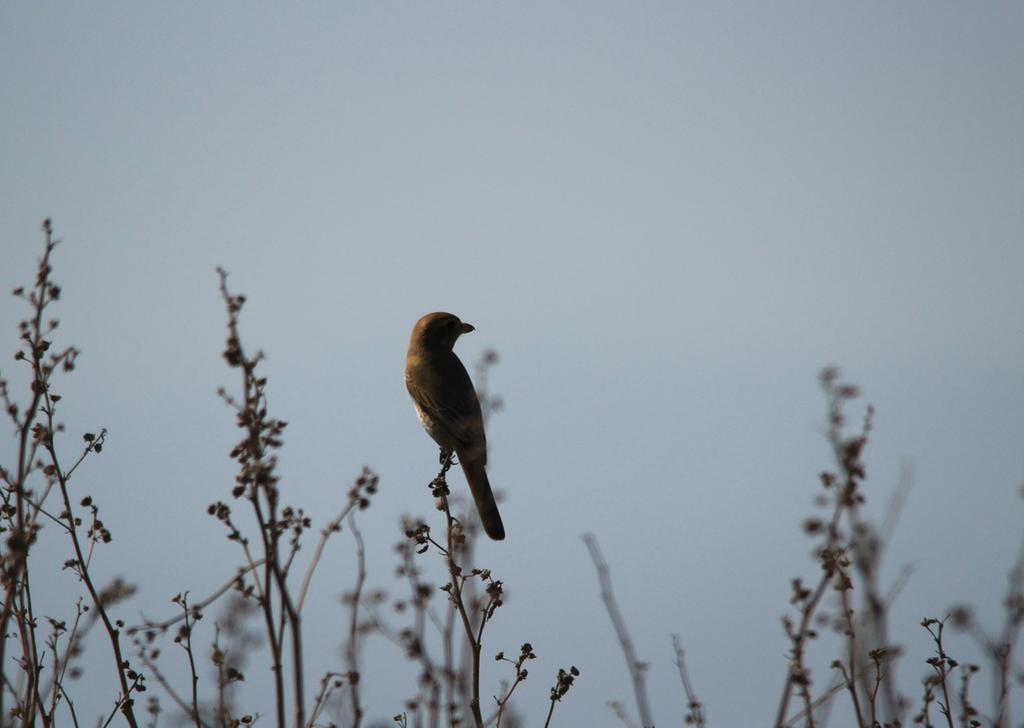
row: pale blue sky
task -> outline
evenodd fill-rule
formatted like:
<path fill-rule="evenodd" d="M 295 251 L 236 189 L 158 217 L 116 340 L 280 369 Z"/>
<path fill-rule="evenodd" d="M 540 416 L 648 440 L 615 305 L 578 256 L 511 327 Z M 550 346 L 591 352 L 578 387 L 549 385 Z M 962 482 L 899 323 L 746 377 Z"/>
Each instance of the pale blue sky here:
<path fill-rule="evenodd" d="M 64 389 L 71 432 L 109 428 L 109 446 L 81 477 L 116 537 L 98 565 L 139 582 L 143 591 L 125 615 L 166 613 L 176 591 L 208 592 L 239 562 L 204 506 L 230 492 L 232 418 L 213 392 L 234 379 L 219 357 L 224 331 L 214 266 L 228 267 L 233 288 L 250 296 L 242 327 L 250 345 L 266 350 L 272 409 L 291 423 L 281 465 L 290 499 L 322 519 L 339 507 L 346 483 L 367 463 L 382 474 L 380 495 L 363 520 L 374 584 L 396 592 L 390 549 L 401 513 L 430 514 L 426 488 L 437 458 L 403 391 L 402 366 L 408 331 L 422 312 L 449 309 L 478 328 L 457 347 L 466 362 L 492 347 L 502 355 L 491 381 L 508 405 L 491 423 L 491 481 L 508 495 L 502 509 L 510 540 L 482 546 L 481 556 L 510 592 L 485 650 L 512 652 L 529 640 L 539 654 L 518 705 L 536 725 L 557 667 L 577 664 L 584 674 L 558 712 L 560 725 L 615 725 L 605 701 L 632 697 L 580 534 L 593 531 L 601 540 L 640 653 L 652 665 L 648 684 L 660 726 L 679 720 L 682 702 L 668 635 L 681 633 L 695 684 L 717 726 L 767 722 L 783 680 L 785 643 L 780 627 L 792 577 L 814 573 L 798 525 L 810 511 L 818 471 L 828 465 L 816 371 L 837 363 L 879 409 L 868 457 L 872 503 L 881 507 L 908 463 L 915 483 L 888 565 L 889 579 L 908 563 L 915 571 L 895 610 L 898 640 L 909 650 L 901 685 L 915 699 L 928 646 L 918 621 L 970 600 L 992 618 L 1021 532 L 1024 424 L 1024 144 L 1024 6 L 1019 3 L 627 3 L 375 4 L 6 4 L 0 12 L 0 283 L 5 289 L 30 280 L 46 215 L 66 239 L 55 264 L 64 289 L 62 334 L 82 348 L 81 365 Z M 350 545 L 337 542 L 310 598 L 310 624 L 325 652 L 309 655 L 312 675 L 334 664 L 338 593 L 352 582 Z M 383 677 L 399 659 L 387 642 L 371 641 L 367 679 L 370 716 L 388 718 L 412 689 Z M 9 349 L 19 312 L 8 299 L 0 309 Z M 483 682 L 494 692 L 505 674 L 488 662 Z M 71 586 L 66 572 L 49 585 L 54 599 Z"/>

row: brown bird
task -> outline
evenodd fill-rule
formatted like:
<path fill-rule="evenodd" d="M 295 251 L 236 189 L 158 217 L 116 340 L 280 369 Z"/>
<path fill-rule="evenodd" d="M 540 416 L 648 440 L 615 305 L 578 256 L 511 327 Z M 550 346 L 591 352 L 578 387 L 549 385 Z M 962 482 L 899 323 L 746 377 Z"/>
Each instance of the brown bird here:
<path fill-rule="evenodd" d="M 462 467 L 486 533 L 494 540 L 504 540 L 505 532 L 486 473 L 487 448 L 480 403 L 467 371 L 452 349 L 460 335 L 474 331 L 474 327 L 450 313 L 436 312 L 425 315 L 418 320 L 413 329 L 407 354 L 405 374 L 406 385 L 420 420 L 427 432 L 442 449 L 455 452 Z"/>

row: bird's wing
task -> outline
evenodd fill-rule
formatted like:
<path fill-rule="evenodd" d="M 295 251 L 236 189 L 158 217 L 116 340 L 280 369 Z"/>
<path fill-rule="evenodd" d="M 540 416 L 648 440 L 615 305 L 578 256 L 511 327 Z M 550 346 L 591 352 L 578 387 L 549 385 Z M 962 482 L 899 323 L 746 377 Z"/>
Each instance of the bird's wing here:
<path fill-rule="evenodd" d="M 413 395 L 418 405 L 436 425 L 444 429 L 457 445 L 457 449 L 477 449 L 483 446 L 485 452 L 484 435 L 480 406 L 474 392 L 472 397 L 447 398 L 442 402 L 425 389 L 417 388 Z"/>

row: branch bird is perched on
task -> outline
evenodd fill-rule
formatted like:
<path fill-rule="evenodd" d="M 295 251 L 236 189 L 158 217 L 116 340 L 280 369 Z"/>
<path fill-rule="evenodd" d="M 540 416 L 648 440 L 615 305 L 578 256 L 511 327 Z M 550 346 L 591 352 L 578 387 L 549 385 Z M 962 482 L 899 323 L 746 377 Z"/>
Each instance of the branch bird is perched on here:
<path fill-rule="evenodd" d="M 413 329 L 407 354 L 405 374 L 406 385 L 420 420 L 427 432 L 443 450 L 456 452 L 478 510 L 485 531 L 492 539 L 501 540 L 505 537 L 504 529 L 486 473 L 487 448 L 480 403 L 467 371 L 453 351 L 456 340 L 463 334 L 473 331 L 474 327 L 450 313 L 436 312 L 425 315 L 418 320 Z"/>

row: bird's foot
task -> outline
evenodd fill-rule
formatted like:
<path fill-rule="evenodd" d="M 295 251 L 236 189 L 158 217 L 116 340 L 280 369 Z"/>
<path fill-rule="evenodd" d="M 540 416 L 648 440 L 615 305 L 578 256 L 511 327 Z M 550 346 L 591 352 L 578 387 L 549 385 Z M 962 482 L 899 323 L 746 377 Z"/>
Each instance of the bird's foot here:
<path fill-rule="evenodd" d="M 456 463 L 454 451 L 445 448 L 441 448 L 439 460 L 441 467 L 441 474 L 443 475 Z"/>

